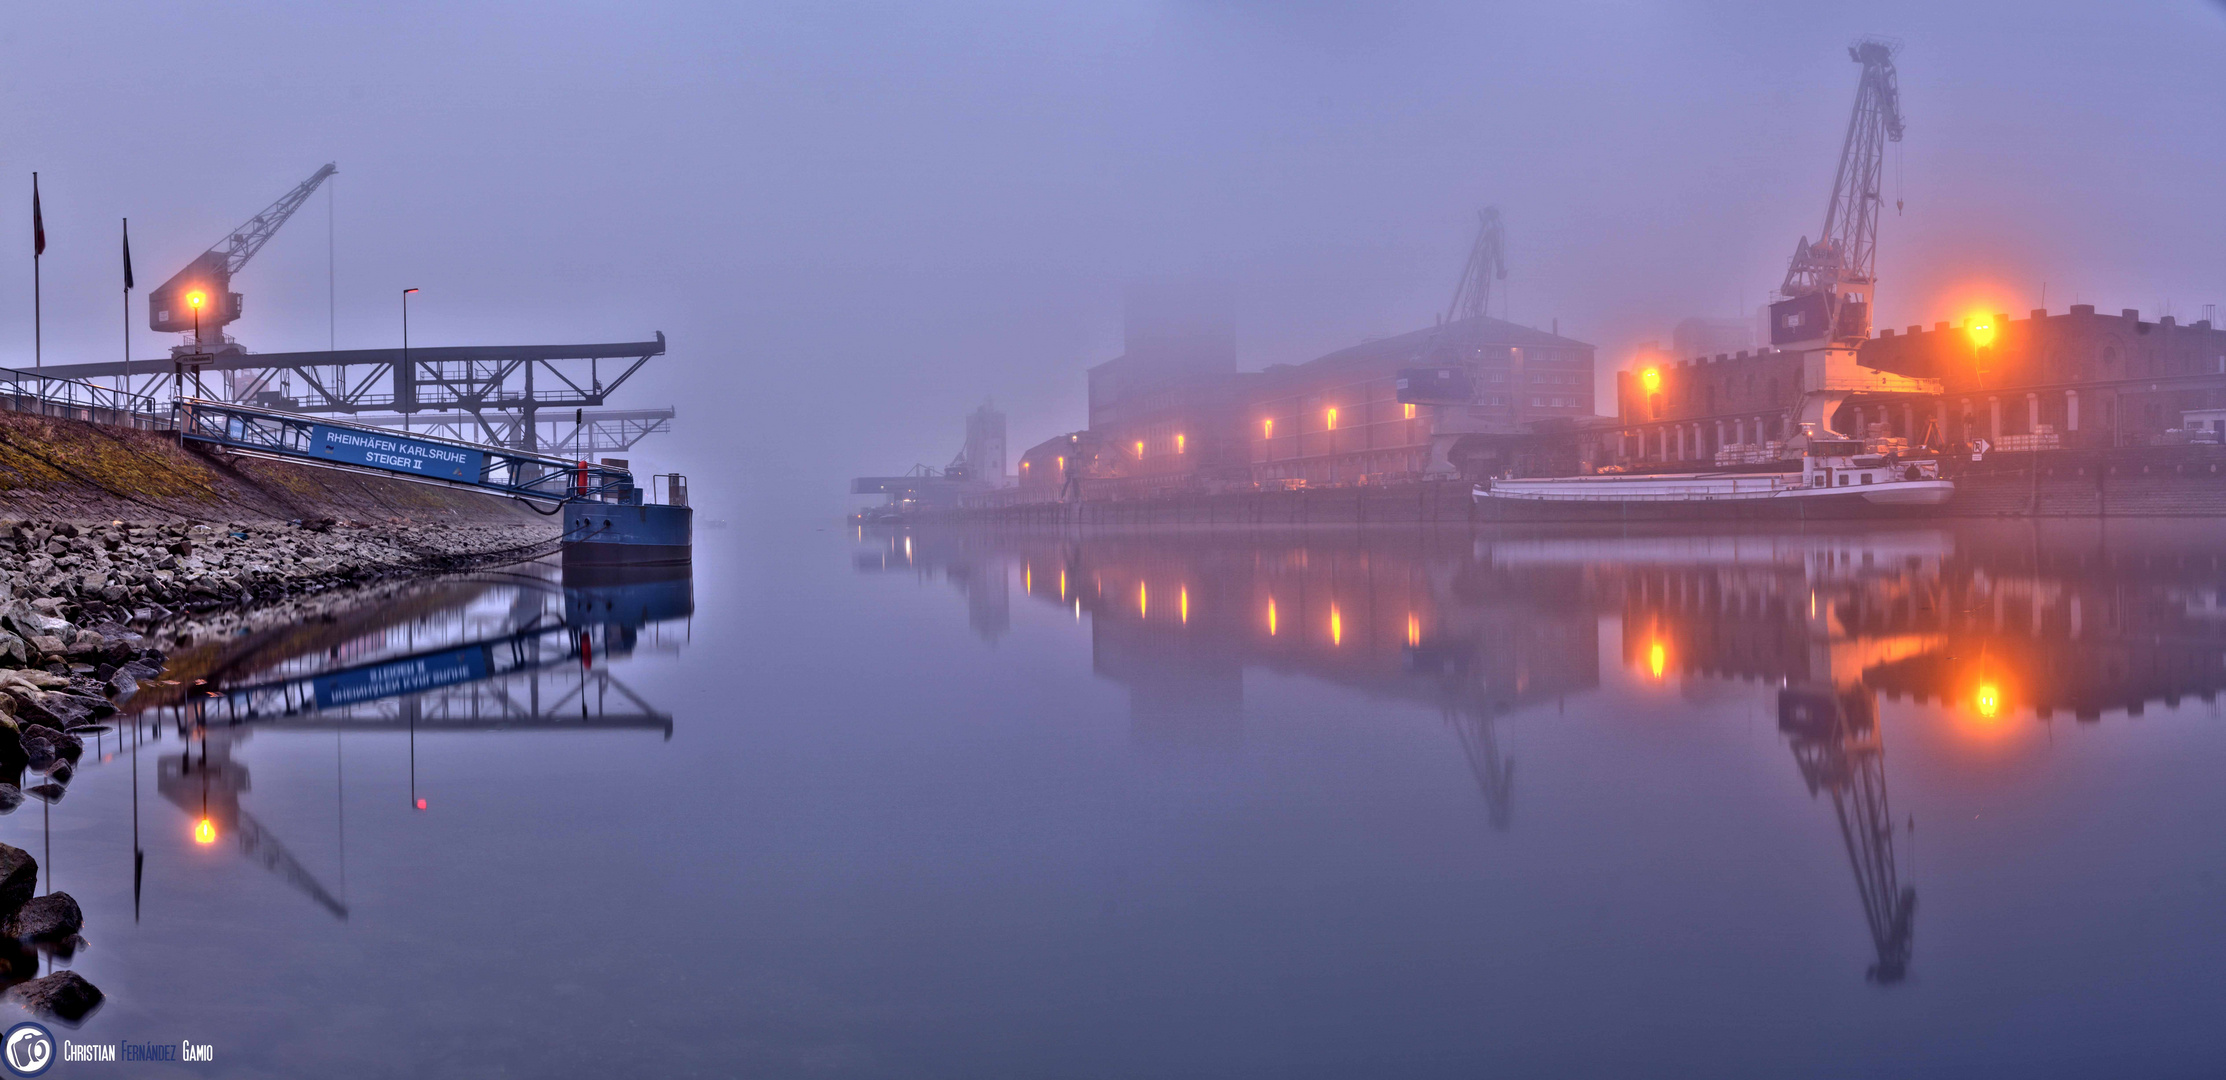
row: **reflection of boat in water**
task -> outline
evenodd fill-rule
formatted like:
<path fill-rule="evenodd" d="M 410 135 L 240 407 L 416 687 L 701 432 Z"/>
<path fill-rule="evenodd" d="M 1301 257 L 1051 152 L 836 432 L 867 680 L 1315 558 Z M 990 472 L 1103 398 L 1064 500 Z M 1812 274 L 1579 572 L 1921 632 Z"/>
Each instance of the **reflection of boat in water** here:
<path fill-rule="evenodd" d="M 1860 440 L 1813 440 L 1799 462 L 1772 463 L 1768 468 L 1685 473 L 1606 474 L 1574 477 L 1491 480 L 1474 488 L 1474 500 L 1491 516 L 1509 520 L 1604 520 L 1851 517 L 1900 516 L 1937 507 L 1953 496 L 1954 483 L 1941 477 L 1937 461 L 1865 454 Z"/>
<path fill-rule="evenodd" d="M 656 711 L 597 662 L 634 653 L 647 632 L 656 644 L 678 648 L 664 630 L 693 616 L 692 581 L 685 568 L 566 568 L 559 578 L 552 567 L 538 564 L 529 571 L 475 579 L 476 588 L 458 590 L 456 582 L 439 583 L 449 601 L 429 612 L 399 602 L 391 606 L 402 618 L 358 627 L 344 640 L 308 639 L 231 664 L 208 684 L 207 695 L 167 708 L 194 723 L 266 723 L 293 728 L 343 724 L 352 728 L 435 726 L 453 729 L 544 727 L 654 728 L 671 737 L 671 715 Z"/>

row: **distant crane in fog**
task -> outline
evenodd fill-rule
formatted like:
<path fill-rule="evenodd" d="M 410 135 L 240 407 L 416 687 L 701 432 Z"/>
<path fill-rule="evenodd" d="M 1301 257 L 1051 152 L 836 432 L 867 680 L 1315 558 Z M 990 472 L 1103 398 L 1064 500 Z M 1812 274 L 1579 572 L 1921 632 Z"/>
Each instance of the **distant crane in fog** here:
<path fill-rule="evenodd" d="M 1771 305 L 1771 335 L 1773 345 L 1820 338 L 1833 343 L 1859 342 L 1869 336 L 1875 277 L 1876 242 L 1886 141 L 1900 142 L 1904 132 L 1894 57 L 1899 43 L 1867 37 L 1849 47 L 1849 56 L 1863 68 L 1822 229 L 1813 244 L 1805 235 L 1797 245 L 1779 292 L 1783 299 Z"/>
<path fill-rule="evenodd" d="M 1478 211 L 1478 231 L 1445 317 L 1445 322 L 1482 317 L 1489 314 L 1494 280 L 1505 280 L 1507 273 L 1501 217 L 1496 205 Z"/>

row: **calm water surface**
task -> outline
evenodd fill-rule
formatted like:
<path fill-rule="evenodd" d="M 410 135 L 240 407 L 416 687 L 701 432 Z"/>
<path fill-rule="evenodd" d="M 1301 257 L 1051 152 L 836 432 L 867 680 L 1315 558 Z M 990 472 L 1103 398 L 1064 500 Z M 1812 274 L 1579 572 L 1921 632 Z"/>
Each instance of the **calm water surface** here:
<path fill-rule="evenodd" d="M 0 840 L 31 850 L 86 909 L 88 947 L 69 960 L 110 998 L 70 1039 L 213 1043 L 218 1063 L 169 1069 L 221 1076 L 1975 1076 L 2212 1075 L 2226 1069 L 2225 755 L 2226 573 L 2211 523 L 2076 523 L 1850 533 L 1122 536 L 812 531 L 704 532 L 693 581 L 584 585 L 541 567 L 429 585 L 350 617 L 238 642 L 215 673 L 225 697 L 152 705 L 89 753 L 65 800 L 0 817 Z"/>

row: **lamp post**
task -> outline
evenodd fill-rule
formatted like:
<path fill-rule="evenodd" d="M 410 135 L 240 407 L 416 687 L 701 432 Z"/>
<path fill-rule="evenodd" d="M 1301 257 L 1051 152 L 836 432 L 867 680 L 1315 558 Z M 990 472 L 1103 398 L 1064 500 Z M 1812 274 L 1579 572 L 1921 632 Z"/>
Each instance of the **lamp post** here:
<path fill-rule="evenodd" d="M 200 357 L 205 354 L 199 323 L 201 310 L 205 303 L 206 297 L 203 292 L 197 290 L 188 295 L 188 301 L 193 313 L 195 358 L 196 394 L 200 397 L 206 396 L 201 377 L 201 364 Z"/>
<path fill-rule="evenodd" d="M 403 379 L 408 381 L 412 388 L 411 396 L 413 404 L 415 399 L 414 384 L 414 371 L 411 371 L 408 350 L 408 303 L 410 295 L 420 292 L 418 288 L 405 288 L 401 293 L 402 309 L 402 366 L 400 370 L 404 378 L 397 380 L 397 406 L 401 407 L 400 392 Z M 409 413 L 405 408 L 403 412 L 405 433 L 409 431 Z"/>

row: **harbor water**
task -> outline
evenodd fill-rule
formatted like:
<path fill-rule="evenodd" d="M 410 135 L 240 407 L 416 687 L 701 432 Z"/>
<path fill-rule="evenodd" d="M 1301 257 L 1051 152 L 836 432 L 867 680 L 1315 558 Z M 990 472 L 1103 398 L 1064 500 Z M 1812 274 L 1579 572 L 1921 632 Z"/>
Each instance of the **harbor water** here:
<path fill-rule="evenodd" d="M 2116 521 L 1815 529 L 1162 531 L 738 529 L 698 532 L 692 574 L 596 579 L 540 563 L 421 584 L 337 618 L 241 641 L 201 690 L 155 687 L 88 744 L 66 799 L 0 816 L 0 840 L 29 851 L 86 912 L 83 947 L 40 963 L 79 970 L 108 996 L 69 1041 L 210 1045 L 214 1064 L 149 1064 L 142 1072 L 235 1076 L 1083 1077 L 2200 1075 L 2225 1069 L 2226 851 L 2216 844 L 2226 758 L 2226 570 L 2207 523 Z"/>

